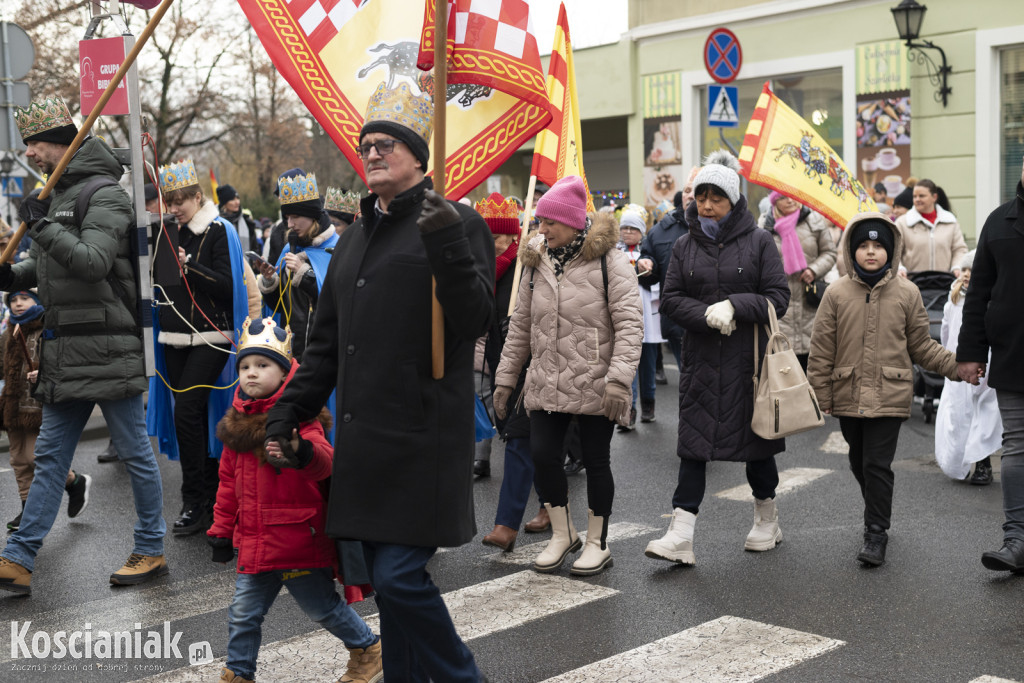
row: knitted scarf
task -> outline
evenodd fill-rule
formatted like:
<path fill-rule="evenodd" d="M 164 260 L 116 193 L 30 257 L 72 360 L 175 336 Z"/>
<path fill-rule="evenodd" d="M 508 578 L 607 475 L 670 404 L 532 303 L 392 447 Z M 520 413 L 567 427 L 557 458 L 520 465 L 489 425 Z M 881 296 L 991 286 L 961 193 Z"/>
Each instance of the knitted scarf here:
<path fill-rule="evenodd" d="M 500 280 L 510 266 L 514 263 L 517 256 L 518 246 L 518 241 L 514 241 L 504 252 L 496 257 L 496 282 Z"/>
<path fill-rule="evenodd" d="M 36 304 L 25 310 L 21 315 L 10 314 L 10 322 L 14 324 L 23 324 L 35 320 L 43 315 L 44 311 L 44 306 Z"/>
<path fill-rule="evenodd" d="M 776 217 L 774 228 L 781 238 L 781 252 L 785 273 L 789 275 L 801 273 L 808 267 L 802 245 L 796 231 L 796 226 L 800 217 L 800 211 L 796 210 L 787 215 Z"/>
<path fill-rule="evenodd" d="M 557 248 L 547 250 L 552 263 L 556 277 L 560 277 L 564 271 L 565 266 L 580 253 L 590 226 L 577 234 L 570 243 Z"/>

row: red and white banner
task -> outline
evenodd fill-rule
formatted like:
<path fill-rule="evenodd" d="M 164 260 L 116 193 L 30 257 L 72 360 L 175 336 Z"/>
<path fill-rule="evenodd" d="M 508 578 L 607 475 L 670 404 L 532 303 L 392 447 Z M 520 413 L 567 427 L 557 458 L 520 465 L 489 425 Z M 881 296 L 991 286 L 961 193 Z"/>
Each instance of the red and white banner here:
<path fill-rule="evenodd" d="M 89 116 L 111 80 L 123 63 L 126 55 L 124 37 L 115 37 L 84 40 L 80 41 L 80 96 L 81 112 L 83 116 Z M 129 102 L 126 84 L 123 78 L 101 113 L 105 115 L 129 115 Z"/>

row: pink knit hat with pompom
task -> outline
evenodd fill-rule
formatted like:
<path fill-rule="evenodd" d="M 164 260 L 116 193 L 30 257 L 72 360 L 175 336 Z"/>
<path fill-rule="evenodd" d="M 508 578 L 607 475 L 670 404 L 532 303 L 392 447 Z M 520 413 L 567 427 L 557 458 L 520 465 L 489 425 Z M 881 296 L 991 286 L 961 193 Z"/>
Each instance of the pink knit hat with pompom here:
<path fill-rule="evenodd" d="M 538 218 L 545 218 L 562 223 L 577 230 L 583 230 L 586 226 L 587 193 L 583 180 L 578 176 L 565 176 L 554 184 L 538 201 L 535 213 Z"/>

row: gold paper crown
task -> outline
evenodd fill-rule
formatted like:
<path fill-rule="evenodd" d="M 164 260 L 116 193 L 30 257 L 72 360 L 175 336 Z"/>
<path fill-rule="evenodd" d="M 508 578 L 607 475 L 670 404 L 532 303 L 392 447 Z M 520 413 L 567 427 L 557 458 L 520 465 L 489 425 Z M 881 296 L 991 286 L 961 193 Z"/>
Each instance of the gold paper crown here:
<path fill-rule="evenodd" d="M 250 318 L 246 317 L 243 326 L 238 349 L 238 355 L 239 359 L 251 353 L 260 353 L 274 357 L 287 365 L 291 365 L 292 353 L 292 333 L 288 327 L 280 328 L 272 318 L 267 318 L 253 322 Z"/>
<path fill-rule="evenodd" d="M 355 214 L 359 213 L 359 206 L 361 199 L 359 192 L 343 191 L 337 188 L 330 187 L 325 190 L 325 200 L 324 209 L 327 211 Z"/>
<path fill-rule="evenodd" d="M 316 200 L 320 197 L 317 186 L 315 174 L 311 173 L 305 176 L 297 176 L 279 179 L 279 195 L 281 206 L 285 205 Z"/>
<path fill-rule="evenodd" d="M 518 221 L 521 209 L 514 199 L 506 198 L 499 202 L 492 199 L 493 195 L 477 202 L 474 208 L 485 220 L 499 218 L 510 218 Z"/>
<path fill-rule="evenodd" d="M 376 121 L 383 121 L 395 123 L 413 131 L 426 142 L 430 140 L 433 124 L 433 99 L 426 95 L 415 96 L 406 83 L 402 82 L 395 88 L 389 90 L 384 83 L 380 83 L 369 101 L 364 124 Z"/>
<path fill-rule="evenodd" d="M 186 159 L 159 168 L 159 175 L 161 190 L 165 193 L 181 189 L 186 187 L 198 185 L 198 177 L 192 159 Z"/>
<path fill-rule="evenodd" d="M 54 96 L 37 103 L 31 103 L 28 108 L 16 108 L 15 117 L 18 128 L 23 140 L 49 130 L 75 124 L 63 99 L 58 96 Z"/>

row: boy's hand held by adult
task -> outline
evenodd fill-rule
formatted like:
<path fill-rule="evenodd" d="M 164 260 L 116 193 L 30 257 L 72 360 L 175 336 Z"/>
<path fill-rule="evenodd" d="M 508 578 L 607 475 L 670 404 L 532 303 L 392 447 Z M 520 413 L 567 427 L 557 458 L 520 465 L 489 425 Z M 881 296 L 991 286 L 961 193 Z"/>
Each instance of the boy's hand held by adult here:
<path fill-rule="evenodd" d="M 298 436 L 298 431 L 293 429 L 291 440 L 283 440 L 278 437 L 268 437 L 265 443 L 267 462 L 277 468 L 286 468 L 301 469 L 308 465 L 313 457 L 313 451 L 312 444 Z"/>
<path fill-rule="evenodd" d="M 980 381 L 985 375 L 985 364 L 977 362 L 959 362 L 957 368 L 957 372 L 960 379 L 973 385 L 978 385 Z"/>
<path fill-rule="evenodd" d="M 426 190 L 420 215 L 417 220 L 417 224 L 422 234 L 429 234 L 459 222 L 461 219 L 458 213 L 445 198 L 433 190 Z"/>

